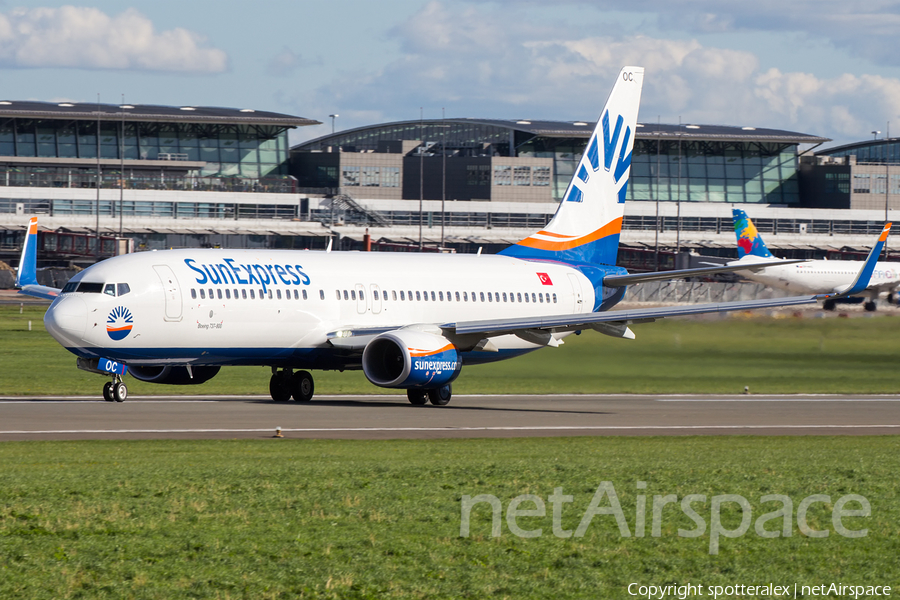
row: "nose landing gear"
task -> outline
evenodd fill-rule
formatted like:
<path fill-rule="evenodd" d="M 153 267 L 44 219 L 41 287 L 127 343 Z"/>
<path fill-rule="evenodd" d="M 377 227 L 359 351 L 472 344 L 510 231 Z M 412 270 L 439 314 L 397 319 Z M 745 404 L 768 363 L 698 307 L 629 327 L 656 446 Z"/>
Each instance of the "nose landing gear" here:
<path fill-rule="evenodd" d="M 103 389 L 103 397 L 106 402 L 124 402 L 128 395 L 127 386 L 124 384 L 120 375 L 117 374 L 113 376 L 113 380 L 104 384 Z"/>

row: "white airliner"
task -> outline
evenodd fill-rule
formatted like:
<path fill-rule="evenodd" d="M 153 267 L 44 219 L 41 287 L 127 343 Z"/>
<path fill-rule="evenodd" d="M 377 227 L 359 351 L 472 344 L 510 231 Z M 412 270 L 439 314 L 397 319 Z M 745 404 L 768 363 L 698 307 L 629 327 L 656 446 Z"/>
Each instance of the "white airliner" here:
<path fill-rule="evenodd" d="M 626 285 L 643 281 L 734 270 L 728 267 L 633 275 L 615 266 L 644 69 L 630 66 L 621 71 L 560 207 L 548 226 L 496 255 L 449 255 L 305 251 L 193 249 L 135 253 L 108 259 L 77 273 L 61 291 L 37 285 L 35 266 L 36 223 L 34 219 L 23 253 L 18 282 L 24 293 L 55 299 L 43 319 L 52 337 L 77 356 L 77 367 L 110 377 L 103 390 L 105 400 L 123 401 L 128 394 L 123 378 L 126 371 L 139 380 L 168 384 L 205 383 L 225 365 L 259 365 L 271 367 L 270 394 L 275 401 L 312 399 L 314 386 L 309 370 L 361 369 L 374 385 L 406 390 L 410 403 L 444 405 L 451 399 L 451 385 L 464 366 L 506 359 L 548 346 L 559 346 L 570 333 L 590 329 L 615 337 L 634 338 L 628 324 L 670 316 L 813 303 L 814 296 L 743 302 L 604 312 L 623 298 Z M 856 287 L 865 285 L 869 275 L 862 269 Z"/>
<path fill-rule="evenodd" d="M 733 208 L 733 220 L 738 247 L 739 261 L 729 263 L 732 267 L 741 264 L 754 264 L 754 271 L 735 271 L 745 278 L 796 293 L 828 294 L 844 290 L 854 279 L 865 261 L 822 260 L 796 261 L 783 261 L 782 265 L 770 263 L 775 259 L 767 247 L 754 224 L 743 210 Z M 890 298 L 900 285 L 900 262 L 878 261 L 872 273 L 870 283 L 862 293 L 870 298 L 865 304 L 866 311 L 875 311 L 877 299 L 880 293 L 887 292 Z M 834 310 L 835 299 L 826 299 L 823 307 L 828 310 Z M 766 263 L 771 266 L 763 266 L 756 263 Z"/>

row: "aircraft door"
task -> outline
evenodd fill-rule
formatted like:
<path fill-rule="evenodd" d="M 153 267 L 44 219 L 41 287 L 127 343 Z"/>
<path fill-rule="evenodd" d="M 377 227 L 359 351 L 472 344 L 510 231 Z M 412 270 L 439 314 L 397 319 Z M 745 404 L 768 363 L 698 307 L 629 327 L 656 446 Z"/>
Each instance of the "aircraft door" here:
<path fill-rule="evenodd" d="M 158 276 L 162 284 L 165 296 L 165 315 L 164 319 L 167 321 L 180 321 L 182 318 L 182 299 L 177 279 L 174 273 L 170 267 L 166 265 L 154 265 L 153 268 Z"/>
<path fill-rule="evenodd" d="M 579 313 L 583 312 L 583 294 L 580 281 L 577 275 L 569 273 L 568 277 L 573 290 L 574 305 L 573 306 L 573 313 Z"/>
<path fill-rule="evenodd" d="M 360 314 L 365 314 L 367 310 L 367 304 L 365 287 L 361 284 L 356 284 L 355 288 L 357 296 L 357 312 Z"/>
<path fill-rule="evenodd" d="M 370 287 L 371 298 L 372 302 L 372 311 L 375 315 L 381 312 L 382 304 L 382 295 L 378 285 L 372 284 Z"/>

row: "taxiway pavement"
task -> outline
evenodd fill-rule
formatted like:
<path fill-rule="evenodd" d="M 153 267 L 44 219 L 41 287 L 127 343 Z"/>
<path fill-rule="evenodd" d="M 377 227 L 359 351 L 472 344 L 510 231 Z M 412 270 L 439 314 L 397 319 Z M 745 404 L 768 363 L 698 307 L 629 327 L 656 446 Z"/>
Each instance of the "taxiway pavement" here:
<path fill-rule="evenodd" d="M 155 439 L 188 439 L 271 438 L 279 426 L 285 438 L 374 439 L 410 438 L 653 435 L 900 435 L 900 396 L 791 396 L 511 395 L 456 395 L 447 407 L 411 406 L 404 396 L 323 396 L 307 403 L 275 403 L 263 396 L 231 397 L 202 396 L 188 397 L 132 397 L 120 404 L 79 397 L 0 398 L 0 440 Z"/>

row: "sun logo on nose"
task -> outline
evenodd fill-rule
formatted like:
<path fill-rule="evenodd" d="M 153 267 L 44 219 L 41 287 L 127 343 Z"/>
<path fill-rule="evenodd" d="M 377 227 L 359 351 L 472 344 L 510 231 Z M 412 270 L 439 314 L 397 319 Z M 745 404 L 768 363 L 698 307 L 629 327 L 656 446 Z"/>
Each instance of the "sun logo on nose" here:
<path fill-rule="evenodd" d="M 107 321 L 107 332 L 110 338 L 116 341 L 124 339 L 131 331 L 133 326 L 132 321 L 132 315 L 128 309 L 120 306 L 115 308 L 109 313 Z"/>

